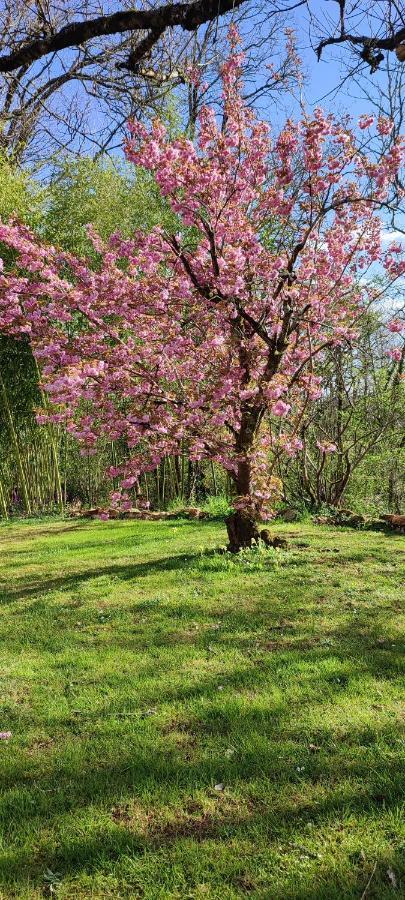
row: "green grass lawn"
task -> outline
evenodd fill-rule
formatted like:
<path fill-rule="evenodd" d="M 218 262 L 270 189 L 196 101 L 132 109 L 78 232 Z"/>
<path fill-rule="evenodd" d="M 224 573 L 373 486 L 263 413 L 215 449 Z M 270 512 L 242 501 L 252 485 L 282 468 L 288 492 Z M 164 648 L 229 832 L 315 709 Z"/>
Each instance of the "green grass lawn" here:
<path fill-rule="evenodd" d="M 178 522 L 40 522 L 0 526 L 1 698 L 0 730 L 12 730 L 12 739 L 0 742 L 1 898 L 40 898 L 55 893 L 60 898 L 272 898 L 276 899 L 398 898 L 405 884 L 401 869 L 401 689 L 400 602 L 404 539 L 398 536 L 303 525 L 276 526 L 290 540 L 290 550 L 247 553 L 238 558 L 214 552 L 225 541 L 222 523 Z"/>

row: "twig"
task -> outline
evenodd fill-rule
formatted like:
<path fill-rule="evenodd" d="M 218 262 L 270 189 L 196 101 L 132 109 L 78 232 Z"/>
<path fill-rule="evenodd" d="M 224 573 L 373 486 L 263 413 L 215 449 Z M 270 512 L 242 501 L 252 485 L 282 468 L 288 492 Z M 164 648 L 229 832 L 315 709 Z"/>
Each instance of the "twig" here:
<path fill-rule="evenodd" d="M 372 871 L 365 888 L 361 896 L 360 900 L 364 900 L 364 898 L 365 898 L 376 870 L 377 866 L 377 860 L 374 864 Z"/>

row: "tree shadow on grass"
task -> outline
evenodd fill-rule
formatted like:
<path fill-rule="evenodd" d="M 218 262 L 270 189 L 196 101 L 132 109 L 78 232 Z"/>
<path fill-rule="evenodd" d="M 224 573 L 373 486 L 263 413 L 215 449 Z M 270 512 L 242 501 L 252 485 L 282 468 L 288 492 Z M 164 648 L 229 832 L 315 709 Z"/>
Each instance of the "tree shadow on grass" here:
<path fill-rule="evenodd" d="M 231 846 L 239 840 L 254 846 L 258 839 L 272 845 L 297 843 L 299 851 L 307 841 L 306 824 L 310 821 L 317 830 L 349 813 L 350 817 L 371 815 L 396 809 L 401 792 L 401 773 L 399 763 L 389 767 L 381 755 L 381 771 L 370 776 L 370 760 L 366 757 L 347 758 L 346 767 L 342 770 L 342 754 L 326 743 L 330 736 L 325 728 L 326 749 L 322 756 L 311 756 L 310 749 L 300 750 L 300 733 L 295 747 L 282 731 L 292 718 L 287 705 L 281 704 L 267 720 L 268 738 L 263 740 L 263 718 L 254 710 L 246 711 L 243 727 L 252 740 L 252 749 L 229 761 L 215 761 L 203 754 L 190 761 L 174 748 L 152 750 L 153 740 L 141 751 L 138 740 L 132 748 L 117 746 L 115 752 L 97 756 L 97 744 L 86 746 L 87 755 L 59 759 L 55 783 L 55 772 L 48 764 L 34 786 L 24 771 L 15 771 L 13 790 L 9 797 L 3 793 L 2 815 L 7 831 L 13 832 L 14 824 L 31 822 L 37 833 L 35 847 L 17 847 L 6 852 L 3 861 L 3 883 L 23 884 L 28 876 L 38 883 L 46 867 L 70 877 L 103 869 L 109 872 L 109 864 L 131 856 L 147 864 L 147 858 L 163 853 L 162 865 L 168 865 L 166 855 L 174 846 L 181 855 L 182 842 L 187 841 L 186 860 L 191 846 L 205 845 L 208 856 L 215 853 L 214 841 Z M 166 789 L 169 802 L 171 785 L 179 798 L 176 815 L 168 820 L 158 810 Z M 215 794 L 214 786 L 219 772 L 225 783 L 224 794 Z M 208 813 L 201 805 L 201 791 L 212 798 Z M 263 780 L 272 783 L 269 800 L 263 800 Z M 56 844 L 49 848 L 46 843 L 50 828 L 55 828 Z M 88 810 L 98 810 L 91 830 L 87 823 Z M 333 867 L 325 879 L 332 886 L 337 882 Z M 296 775 L 296 764 L 305 762 L 305 774 Z M 389 739 L 391 732 L 380 731 L 379 740 Z M 235 722 L 237 734 L 241 734 L 241 723 Z M 238 865 L 235 859 L 235 879 L 238 873 Z M 214 722 L 205 722 L 212 729 Z"/>
<path fill-rule="evenodd" d="M 111 719 L 126 715 L 125 699 L 73 720 L 69 735 L 69 720 L 58 722 L 69 741 L 36 758 L 16 754 L 9 772 L 4 774 L 0 813 L 7 834 L 32 827 L 37 835 L 34 846 L 13 844 L 2 859 L 3 883 L 23 886 L 29 878 L 39 885 L 46 867 L 68 879 L 105 871 L 131 857 L 147 868 L 148 861 L 168 867 L 167 853 L 177 853 L 177 866 L 192 853 L 203 854 L 204 865 L 215 869 L 216 842 L 232 851 L 239 841 L 253 848 L 263 842 L 274 848 L 307 845 L 307 822 L 318 831 L 345 818 L 387 815 L 400 801 L 402 782 L 401 763 L 383 748 L 393 746 L 393 725 L 379 727 L 374 733 L 366 726 L 350 724 L 341 743 L 327 721 L 308 731 L 296 713 L 318 701 L 337 702 L 350 688 L 351 679 L 370 669 L 371 657 L 353 659 L 353 633 L 347 629 L 336 657 L 350 663 L 345 680 L 338 682 L 329 667 L 324 673 L 318 664 L 331 656 L 331 649 L 315 647 L 308 652 L 311 665 L 292 706 L 283 692 L 256 709 L 254 701 L 240 708 L 237 693 L 246 689 L 265 697 L 266 682 L 277 687 L 277 665 L 282 676 L 286 655 L 298 664 L 302 652 L 290 650 L 260 655 L 247 670 L 241 665 L 221 677 L 225 694 L 218 695 L 218 674 L 205 674 L 195 686 L 156 688 L 159 704 L 172 703 L 177 711 L 169 722 L 138 718 L 114 736 Z M 360 863 L 354 891 L 341 895 L 335 867 L 323 872 L 322 889 L 311 881 L 296 894 L 276 888 L 269 897 L 357 897 L 364 888 L 364 868 Z M 188 715 L 188 702 L 203 697 L 206 705 Z M 178 802 L 174 818 L 165 818 L 164 805 Z M 222 753 L 226 746 L 236 747 L 237 752 L 229 758 Z M 225 782 L 224 794 L 214 793 L 217 780 Z M 201 805 L 201 794 L 211 799 L 208 812 Z M 230 880 L 241 878 L 237 859 Z M 246 883 L 254 877 L 250 864 L 246 866 Z M 111 722 L 106 739 L 103 732 L 102 721 Z M 47 845 L 50 828 L 54 833 L 52 848 Z M 377 879 L 378 897 L 386 896 Z M 191 890 L 194 876 L 187 862 Z M 385 650 L 379 649 L 373 655 L 380 659 Z M 355 642 L 364 640 L 364 635 L 354 635 Z M 268 664 L 274 669 L 270 683 Z M 87 817 L 96 810 L 92 824 Z M 393 864 L 391 854 L 384 865 Z"/>
<path fill-rule="evenodd" d="M 138 528 L 134 536 L 114 530 L 108 538 L 104 523 L 100 523 L 100 534 L 92 540 L 80 540 L 80 543 L 73 543 L 64 547 L 65 551 L 81 553 L 84 551 L 96 549 L 100 554 L 105 547 L 118 546 L 122 549 L 129 548 L 134 552 L 147 544 L 156 543 L 156 534 L 146 531 L 142 533 Z M 36 530 L 34 534 L 26 535 L 27 541 L 17 549 L 14 547 L 7 552 L 8 567 L 12 567 L 9 560 L 36 551 L 40 553 L 52 556 L 54 552 L 52 542 L 47 551 L 45 542 L 38 547 L 29 547 L 29 540 L 34 541 L 41 532 Z M 41 533 L 48 538 L 53 537 L 58 538 L 64 531 L 76 538 L 86 533 L 88 526 L 75 526 L 60 530 L 55 530 Z M 22 565 L 18 558 L 14 566 L 16 568 Z"/>
<path fill-rule="evenodd" d="M 70 592 L 80 588 L 82 584 L 102 576 L 110 576 L 115 577 L 124 582 L 157 574 L 186 570 L 189 575 L 193 563 L 197 563 L 202 558 L 206 560 L 218 556 L 220 546 L 216 548 L 196 551 L 193 547 L 188 553 L 180 553 L 139 562 L 108 564 L 69 574 L 48 578 L 45 573 L 39 578 L 28 576 L 15 581 L 13 586 L 0 585 L 0 604 L 12 603 L 30 597 L 34 597 L 54 591 L 63 591 Z M 80 551 L 96 547 L 100 550 L 100 541 L 80 543 Z M 141 538 L 134 547 L 140 547 L 144 542 Z M 24 551 L 11 551 L 10 555 L 17 554 Z M 193 576 L 198 578 L 198 573 L 195 569 Z M 15 567 L 20 568 L 21 563 L 17 562 Z M 155 536 L 151 536 L 151 541 L 155 542 Z M 120 546 L 126 546 L 120 539 Z M 76 547 L 69 548 L 74 551 Z"/>
<path fill-rule="evenodd" d="M 118 577 L 120 581 L 124 582 L 157 574 L 184 570 L 185 564 L 189 565 L 193 559 L 197 560 L 201 554 L 190 552 L 157 559 L 153 559 L 138 563 L 106 565 L 71 574 L 62 575 L 54 578 L 47 578 L 45 574 L 39 579 L 27 578 L 21 579 L 20 584 L 16 583 L 15 588 L 0 587 L 0 603 L 6 603 L 17 602 L 28 597 L 36 597 L 54 591 L 62 591 L 71 592 L 79 588 L 83 584 L 102 576 Z M 205 552 L 206 557 L 217 552 L 214 550 Z"/>
<path fill-rule="evenodd" d="M 16 541 L 18 534 L 18 539 L 27 542 L 36 540 L 38 536 L 57 537 L 61 534 L 70 533 L 84 530 L 84 523 L 78 522 L 67 523 L 60 528 L 60 523 L 55 522 L 53 528 L 44 528 L 38 527 L 34 521 L 27 521 L 21 529 L 21 521 L 17 521 L 13 524 L 11 521 L 4 531 L 0 530 L 0 543 Z M 17 552 L 26 552 L 26 549 L 17 551 L 13 548 L 10 552 L 10 556 Z M 32 529 L 35 525 L 35 531 L 27 530 L 30 526 Z M 16 528 L 21 530 L 18 530 L 16 535 Z"/>
<path fill-rule="evenodd" d="M 398 674 L 398 659 L 383 628 L 383 608 L 374 622 L 353 620 L 323 633 L 333 645 L 321 645 L 315 637 L 302 635 L 302 618 L 307 609 L 289 608 L 284 599 L 273 603 L 258 598 L 253 611 L 232 610 L 230 627 L 235 634 L 230 645 L 228 628 L 191 637 L 189 659 L 198 654 L 209 658 L 233 648 L 238 655 L 230 671 L 203 673 L 194 684 L 159 683 L 159 659 L 147 659 L 144 675 L 157 675 L 144 703 L 174 704 L 172 719 L 164 721 L 145 718 L 139 706 L 134 720 L 130 714 L 131 696 L 122 698 L 126 675 L 116 681 L 117 694 L 100 710 L 59 718 L 54 748 L 41 754 L 16 751 L 4 776 L 0 813 L 9 847 L 3 857 L 3 883 L 24 888 L 29 877 L 40 887 L 47 866 L 67 878 L 110 872 L 130 857 L 137 860 L 141 875 L 149 864 L 170 868 L 170 858 L 186 871 L 187 891 L 194 889 L 199 867 L 194 872 L 189 849 L 198 854 L 208 882 L 213 871 L 224 886 L 231 884 L 240 895 L 255 893 L 254 861 L 245 864 L 246 877 L 237 858 L 238 840 L 254 853 L 262 840 L 274 853 L 279 845 L 308 846 L 305 827 L 310 822 L 317 832 L 343 820 L 394 813 L 401 795 L 401 768 L 394 757 L 395 723 L 374 728 L 349 721 L 340 742 L 333 727 L 322 721 L 310 731 L 301 712 L 323 702 L 337 706 L 342 698 L 349 700 L 352 684 L 363 675 L 387 678 Z M 74 591 L 91 579 L 112 574 L 124 582 L 156 573 L 185 573 L 201 554 L 181 553 L 140 563 L 109 565 L 87 572 L 30 582 L 25 593 L 9 591 L 9 602 L 40 595 L 46 605 L 47 590 Z M 368 879 L 363 863 L 349 862 L 356 871 L 353 890 L 346 887 L 332 862 L 324 872 L 321 888 L 310 874 L 295 892 L 257 882 L 257 898 L 312 900 L 361 896 Z M 109 641 L 91 648 L 116 654 L 118 667 L 121 652 L 147 652 L 147 645 L 139 646 L 139 637 L 112 631 Z M 216 868 L 217 843 L 235 858 L 228 875 Z M 176 634 L 160 634 L 156 649 L 169 651 L 165 677 L 170 673 L 170 648 L 176 649 Z M 298 675 L 294 703 L 288 695 L 288 679 L 306 660 L 308 671 Z M 160 608 L 140 602 L 129 610 L 149 616 L 149 624 Z M 379 899 L 387 894 L 378 871 L 371 888 Z M 204 611 L 203 600 L 186 606 L 191 617 Z M 178 804 L 174 817 L 165 819 L 164 806 Z M 376 849 L 380 866 L 392 865 L 392 860 Z M 199 807 L 202 794 L 210 801 L 210 811 Z M 250 692 L 250 701 L 241 705 L 238 693 Z M 225 792 L 214 792 L 217 781 L 225 782 Z M 277 688 L 274 696 L 266 699 L 266 686 Z M 205 702 L 189 712 L 186 707 L 196 700 Z M 228 747 L 237 749 L 230 759 L 224 754 Z M 134 801 L 139 814 L 125 810 Z M 31 826 L 36 839 L 25 839 Z M 180 890 L 173 871 L 173 891 Z M 137 885 L 126 896 L 137 897 Z M 42 636 L 38 632 L 35 646 L 41 646 Z M 260 691 L 261 705 L 254 698 Z M 219 679 L 224 691 L 218 694 Z"/>
<path fill-rule="evenodd" d="M 201 558 L 199 554 L 182 554 L 128 565 L 110 565 L 90 571 L 48 580 L 39 580 L 15 591 L 11 589 L 0 595 L 2 603 L 31 600 L 30 607 L 25 604 L 15 610 L 15 615 L 20 616 L 24 625 L 52 609 L 52 601 L 47 601 L 47 594 L 56 591 L 66 592 L 68 596 L 80 591 L 83 585 L 100 577 L 113 577 L 124 583 L 156 574 L 189 572 L 191 596 L 179 604 L 178 599 L 160 604 L 159 598 L 148 599 L 131 605 L 113 606 L 114 620 L 120 626 L 97 639 L 57 617 L 51 619 L 50 634 L 30 625 L 30 648 L 49 649 L 50 641 L 55 640 L 55 653 L 59 646 L 77 650 L 98 648 L 119 654 L 123 652 L 148 652 L 152 641 L 156 651 L 176 649 L 179 644 L 189 644 L 190 653 L 206 654 L 212 658 L 219 653 L 230 651 L 243 654 L 252 664 L 266 673 L 276 660 L 309 660 L 316 666 L 320 660 L 333 656 L 342 661 L 355 661 L 359 672 L 378 675 L 398 674 L 399 657 L 405 646 L 399 634 L 393 641 L 386 618 L 386 608 L 367 610 L 366 619 L 362 612 L 336 628 L 323 625 L 320 633 L 313 618 L 307 619 L 307 611 L 313 608 L 313 598 L 308 599 L 303 607 L 292 607 L 282 598 L 271 600 L 259 596 L 251 608 L 233 610 L 224 621 L 223 596 L 220 601 L 207 600 L 203 593 L 198 600 L 192 593 L 193 581 L 190 576 L 193 562 Z M 200 616 L 207 620 L 198 632 L 189 631 L 188 624 Z M 90 630 L 99 623 L 91 619 L 83 624 Z M 204 553 L 204 559 L 215 557 L 216 550 Z M 192 570 L 192 575 L 198 585 L 198 570 Z M 20 645 L 20 636 L 17 631 L 17 650 Z M 139 613 L 146 621 L 138 622 Z M 120 624 L 120 615 L 126 616 Z M 150 626 L 154 633 L 147 633 Z"/>

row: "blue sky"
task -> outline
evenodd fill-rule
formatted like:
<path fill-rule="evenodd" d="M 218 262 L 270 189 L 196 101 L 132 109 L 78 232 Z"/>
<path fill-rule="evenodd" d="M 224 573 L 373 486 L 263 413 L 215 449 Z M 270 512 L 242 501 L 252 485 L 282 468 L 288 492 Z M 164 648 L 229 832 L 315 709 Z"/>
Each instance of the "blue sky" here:
<path fill-rule="evenodd" d="M 326 48 L 322 58 L 318 63 L 311 41 L 315 45 L 317 41 L 316 26 L 309 27 L 308 9 L 306 5 L 293 11 L 285 20 L 285 24 L 295 29 L 299 53 L 302 58 L 305 77 L 304 97 L 309 108 L 320 103 L 323 107 L 342 114 L 349 112 L 356 117 L 370 108 L 370 102 L 359 95 L 359 91 L 352 79 L 342 82 L 346 73 L 345 64 L 350 57 L 350 50 L 346 45 L 342 48 Z M 327 14 L 331 19 L 336 20 L 338 12 L 338 4 L 329 0 L 309 0 L 311 16 L 321 19 Z M 95 135 L 102 129 L 108 115 L 108 109 L 93 104 L 87 147 L 89 153 L 95 152 L 91 142 L 91 131 Z M 277 126 L 287 113 L 294 110 L 294 105 L 283 97 L 277 97 L 275 102 L 269 104 L 266 114 Z M 377 72 L 373 77 L 371 83 L 374 94 L 379 83 L 384 81 L 385 74 Z M 274 60 L 274 38 L 268 41 L 269 61 Z M 120 6 L 119 0 L 111 0 L 110 6 L 112 10 Z M 252 0 L 246 9 L 254 13 L 256 0 Z M 257 0 L 257 9 L 262 8 L 262 0 Z M 66 93 L 70 94 L 76 87 L 73 85 Z M 281 33 L 280 44 L 284 43 Z M 261 37 L 258 30 L 257 38 Z M 68 53 L 63 58 L 67 59 Z"/>
<path fill-rule="evenodd" d="M 304 5 L 293 12 L 285 23 L 295 30 L 298 51 L 303 63 L 304 81 L 302 96 L 309 111 L 317 104 L 339 115 L 350 114 L 356 119 L 363 113 L 370 111 L 371 103 L 362 93 L 352 78 L 347 78 L 347 64 L 351 59 L 351 51 L 347 46 L 326 48 L 319 63 L 313 48 L 317 41 L 316 25 L 309 27 L 308 8 Z M 266 108 L 261 110 L 277 131 L 288 113 L 298 118 L 300 113 L 299 104 L 290 97 L 281 94 L 278 90 L 266 103 Z M 102 131 L 108 120 L 108 108 L 93 101 L 86 139 L 81 143 L 80 152 L 92 154 L 97 148 L 91 139 Z M 311 15 L 320 19 L 326 14 L 335 21 L 338 14 L 338 3 L 325 0 L 309 0 Z M 367 80 L 373 97 L 377 95 L 378 87 L 384 84 L 386 75 L 383 69 Z M 268 41 L 268 62 L 274 61 L 274 39 Z M 117 135 L 116 152 L 120 155 L 121 135 Z M 120 7 L 120 0 L 111 0 L 111 9 Z M 254 11 L 256 0 L 252 0 L 247 9 Z M 68 89 L 67 93 L 71 94 L 75 89 L 74 83 Z M 279 37 L 280 47 L 285 41 L 282 33 Z M 255 77 L 257 84 L 262 76 L 259 72 Z M 262 0 L 257 0 L 257 10 L 262 6 Z M 367 22 L 363 30 L 368 31 Z M 366 66 L 363 74 L 368 75 Z"/>

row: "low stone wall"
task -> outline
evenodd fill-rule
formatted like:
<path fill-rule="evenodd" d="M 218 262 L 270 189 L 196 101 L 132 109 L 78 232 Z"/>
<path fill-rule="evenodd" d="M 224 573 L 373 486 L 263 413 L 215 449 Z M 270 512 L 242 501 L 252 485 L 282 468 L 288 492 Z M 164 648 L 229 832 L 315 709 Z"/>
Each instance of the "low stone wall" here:
<path fill-rule="evenodd" d="M 376 518 L 355 513 L 347 509 L 342 509 L 331 515 L 315 516 L 313 520 L 315 524 L 325 524 L 329 525 L 347 527 L 386 531 L 389 530 L 397 531 L 401 533 L 405 533 L 405 516 L 390 514 L 386 514 Z"/>
<path fill-rule="evenodd" d="M 72 518 L 98 519 L 103 518 L 113 519 L 144 520 L 148 521 L 170 519 L 186 518 L 193 519 L 205 519 L 209 517 L 208 513 L 198 508 L 188 507 L 173 511 L 154 511 L 135 508 L 131 508 L 127 510 L 117 510 L 116 508 L 100 507 L 96 507 L 88 509 L 79 509 L 71 510 L 69 514 Z"/>

